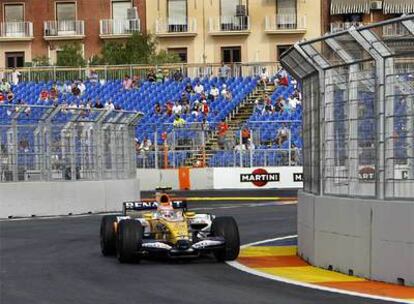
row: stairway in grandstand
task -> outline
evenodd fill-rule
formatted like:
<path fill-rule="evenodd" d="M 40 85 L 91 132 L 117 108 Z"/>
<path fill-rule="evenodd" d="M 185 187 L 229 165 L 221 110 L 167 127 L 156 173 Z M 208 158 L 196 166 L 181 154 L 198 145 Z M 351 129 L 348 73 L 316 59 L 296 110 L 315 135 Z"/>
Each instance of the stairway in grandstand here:
<path fill-rule="evenodd" d="M 230 136 L 234 136 L 234 132 L 239 129 L 243 127 L 252 115 L 254 111 L 255 103 L 255 99 L 263 98 L 265 94 L 271 95 L 275 88 L 273 84 L 267 86 L 265 90 L 263 87 L 257 87 L 250 95 L 246 97 L 234 111 L 227 116 L 227 121 L 229 128 Z M 220 150 L 218 143 L 217 133 L 215 132 L 206 140 L 205 147 L 205 164 L 208 164 L 209 160 L 215 151 Z M 204 151 L 200 150 L 196 153 L 195 153 L 185 161 L 185 165 L 190 166 L 197 166 L 203 163 L 203 152 Z"/>

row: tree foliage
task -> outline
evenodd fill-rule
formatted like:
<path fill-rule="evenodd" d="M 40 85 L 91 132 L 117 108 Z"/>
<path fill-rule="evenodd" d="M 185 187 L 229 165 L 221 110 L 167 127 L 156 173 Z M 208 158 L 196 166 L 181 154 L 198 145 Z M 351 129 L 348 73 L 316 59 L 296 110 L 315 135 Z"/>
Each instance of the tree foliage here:
<path fill-rule="evenodd" d="M 175 54 L 170 54 L 163 50 L 158 53 L 156 52 L 157 40 L 152 34 L 143 34 L 137 32 L 123 42 L 114 41 L 106 42 L 102 48 L 101 55 L 91 58 L 91 65 L 98 64 L 118 65 L 127 64 L 152 64 L 173 63 L 180 62 L 180 58 Z"/>
<path fill-rule="evenodd" d="M 76 44 L 65 44 L 62 48 L 58 53 L 56 65 L 59 66 L 84 66 L 85 64 L 85 60 L 83 59 L 81 47 L 79 44 L 75 43 Z"/>

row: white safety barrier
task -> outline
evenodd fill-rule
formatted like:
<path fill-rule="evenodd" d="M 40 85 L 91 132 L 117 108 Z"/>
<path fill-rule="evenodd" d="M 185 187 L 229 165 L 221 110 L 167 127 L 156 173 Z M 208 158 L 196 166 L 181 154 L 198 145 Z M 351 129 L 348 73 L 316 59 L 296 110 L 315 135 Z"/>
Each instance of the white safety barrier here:
<path fill-rule="evenodd" d="M 0 183 L 0 218 L 37 216 L 60 215 L 75 214 L 115 211 L 121 210 L 123 201 L 136 200 L 140 199 L 139 182 L 136 178 L 126 180 L 86 181 L 33 182 Z"/>

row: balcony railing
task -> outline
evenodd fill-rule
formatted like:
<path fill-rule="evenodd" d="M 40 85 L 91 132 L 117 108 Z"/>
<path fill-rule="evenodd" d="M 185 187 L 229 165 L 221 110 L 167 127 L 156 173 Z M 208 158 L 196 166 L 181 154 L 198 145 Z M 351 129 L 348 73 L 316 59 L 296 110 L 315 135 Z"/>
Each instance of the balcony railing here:
<path fill-rule="evenodd" d="M 265 23 L 265 31 L 270 32 L 285 31 L 306 30 L 306 16 L 301 16 L 294 14 L 279 14 L 272 16 L 266 16 Z"/>
<path fill-rule="evenodd" d="M 330 24 L 330 29 L 331 33 L 333 33 L 341 31 L 346 30 L 352 27 L 360 27 L 364 25 L 362 22 L 335 22 Z"/>
<path fill-rule="evenodd" d="M 33 36 L 33 26 L 32 22 L 5 22 L 0 24 L 0 37 L 2 38 L 13 39 L 32 38 Z"/>
<path fill-rule="evenodd" d="M 209 18 L 209 33 L 232 32 L 236 32 L 234 33 L 243 32 L 250 32 L 250 20 L 249 16 L 222 16 L 218 18 Z"/>
<path fill-rule="evenodd" d="M 84 37 L 84 20 L 63 20 L 61 21 L 44 21 L 44 38 L 58 37 L 57 38 L 61 37 L 65 38 L 70 37 Z"/>
<path fill-rule="evenodd" d="M 100 36 L 121 36 L 130 35 L 135 32 L 140 32 L 140 19 L 107 19 L 105 20 L 100 20 Z"/>
<path fill-rule="evenodd" d="M 178 19 L 174 18 L 168 18 L 168 20 L 166 21 L 162 19 L 157 19 L 155 26 L 155 31 L 157 35 L 177 35 L 181 33 L 186 34 L 196 34 L 197 28 L 197 23 L 195 18 L 187 18 L 187 20 Z"/>

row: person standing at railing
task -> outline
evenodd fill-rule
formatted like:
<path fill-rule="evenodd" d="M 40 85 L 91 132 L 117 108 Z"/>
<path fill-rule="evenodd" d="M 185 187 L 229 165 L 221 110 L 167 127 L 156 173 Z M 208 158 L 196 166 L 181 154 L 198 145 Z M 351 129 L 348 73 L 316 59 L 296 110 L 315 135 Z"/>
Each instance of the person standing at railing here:
<path fill-rule="evenodd" d="M 218 140 L 218 144 L 220 148 L 220 149 L 224 150 L 227 147 L 226 142 L 226 135 L 229 129 L 229 127 L 224 118 L 219 124 L 217 130 Z"/>
<path fill-rule="evenodd" d="M 250 135 L 250 131 L 247 126 L 244 126 L 241 132 L 242 143 L 246 148 L 247 149 L 248 142 L 250 138 L 251 134 Z"/>
<path fill-rule="evenodd" d="M 19 82 L 21 75 L 21 74 L 18 70 L 14 69 L 13 68 L 12 77 L 12 82 L 14 86 L 17 86 Z"/>
<path fill-rule="evenodd" d="M 132 87 L 132 81 L 129 75 L 125 75 L 122 85 L 124 90 L 130 90 Z"/>
<path fill-rule="evenodd" d="M 223 62 L 222 61 L 221 67 L 219 69 L 219 77 L 220 79 L 223 83 L 226 82 L 229 75 L 230 69 L 230 67 Z"/>
<path fill-rule="evenodd" d="M 265 91 L 266 90 L 268 81 L 269 81 L 269 76 L 266 68 L 262 68 L 262 73 L 261 73 L 259 82 L 262 87 L 263 87 Z"/>
<path fill-rule="evenodd" d="M 181 128 L 185 126 L 186 122 L 183 118 L 180 117 L 180 115 L 175 115 L 175 120 L 174 118 L 173 126 L 176 128 Z"/>
<path fill-rule="evenodd" d="M 88 78 L 90 82 L 94 85 L 96 85 L 99 81 L 99 77 L 95 70 L 91 70 L 89 75 Z"/>
<path fill-rule="evenodd" d="M 181 71 L 179 70 L 181 69 L 177 69 L 174 73 L 173 75 L 173 79 L 177 82 L 181 82 L 183 79 L 183 75 Z"/>
<path fill-rule="evenodd" d="M 280 127 L 277 133 L 276 142 L 275 140 L 276 145 L 281 145 L 287 140 L 289 136 L 289 132 L 290 132 L 285 123 L 283 123 L 281 129 Z"/>
<path fill-rule="evenodd" d="M 153 69 L 151 69 L 147 75 L 147 81 L 151 82 L 155 82 L 156 81 L 156 77 L 155 73 Z"/>
<path fill-rule="evenodd" d="M 156 78 L 156 82 L 159 83 L 163 83 L 164 81 L 164 75 L 161 69 L 158 69 L 156 75 L 155 74 Z"/>

